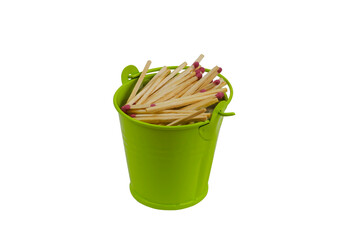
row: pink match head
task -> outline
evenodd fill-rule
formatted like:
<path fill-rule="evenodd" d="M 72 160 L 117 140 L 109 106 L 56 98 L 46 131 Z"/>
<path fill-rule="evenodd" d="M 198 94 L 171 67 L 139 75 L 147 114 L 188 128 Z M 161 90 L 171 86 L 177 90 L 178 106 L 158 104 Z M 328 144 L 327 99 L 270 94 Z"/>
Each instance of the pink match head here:
<path fill-rule="evenodd" d="M 200 92 L 206 92 L 206 89 L 201 89 Z"/>
<path fill-rule="evenodd" d="M 156 106 L 157 105 L 153 103 L 149 106 L 152 107 Z"/>
<path fill-rule="evenodd" d="M 220 100 L 221 99 L 224 97 L 224 93 L 222 92 L 218 92 L 215 96 Z"/>
<path fill-rule="evenodd" d="M 198 72 L 197 74 L 196 72 L 196 77 L 199 79 L 203 78 L 202 77 L 202 73 Z"/>
<path fill-rule="evenodd" d="M 199 65 L 199 62 L 194 62 L 193 65 L 196 69 Z"/>
<path fill-rule="evenodd" d="M 220 83 L 220 79 L 218 79 L 212 82 L 216 85 L 219 85 Z"/>
<path fill-rule="evenodd" d="M 136 114 L 131 114 L 130 117 L 135 118 L 136 116 Z"/>
<path fill-rule="evenodd" d="M 121 109 L 122 111 L 126 113 L 130 108 L 130 104 L 129 106 L 128 104 L 121 107 Z"/>
<path fill-rule="evenodd" d="M 219 69 L 218 68 L 217 72 L 220 73 L 222 72 L 222 68 L 220 66 Z"/>
<path fill-rule="evenodd" d="M 199 70 L 203 73 L 205 72 L 205 68 L 201 67 Z"/>

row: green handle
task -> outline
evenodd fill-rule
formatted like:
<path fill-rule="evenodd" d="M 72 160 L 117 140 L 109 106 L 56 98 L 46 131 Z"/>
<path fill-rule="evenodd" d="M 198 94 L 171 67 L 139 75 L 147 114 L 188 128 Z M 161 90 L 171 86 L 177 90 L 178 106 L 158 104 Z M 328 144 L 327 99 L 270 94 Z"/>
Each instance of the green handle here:
<path fill-rule="evenodd" d="M 229 112 L 227 113 L 223 112 L 219 112 L 219 115 L 224 116 L 233 116 L 236 114 L 233 112 Z"/>

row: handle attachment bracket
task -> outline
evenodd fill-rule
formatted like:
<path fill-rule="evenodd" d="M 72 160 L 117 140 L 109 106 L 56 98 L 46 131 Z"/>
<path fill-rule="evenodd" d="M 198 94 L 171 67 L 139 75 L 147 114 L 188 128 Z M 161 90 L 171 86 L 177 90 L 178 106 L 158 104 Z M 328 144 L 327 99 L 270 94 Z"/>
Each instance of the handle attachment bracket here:
<path fill-rule="evenodd" d="M 130 79 L 130 75 L 133 74 L 139 73 L 139 70 L 133 65 L 128 65 L 128 66 L 124 68 L 121 75 L 122 85 L 126 84 Z"/>

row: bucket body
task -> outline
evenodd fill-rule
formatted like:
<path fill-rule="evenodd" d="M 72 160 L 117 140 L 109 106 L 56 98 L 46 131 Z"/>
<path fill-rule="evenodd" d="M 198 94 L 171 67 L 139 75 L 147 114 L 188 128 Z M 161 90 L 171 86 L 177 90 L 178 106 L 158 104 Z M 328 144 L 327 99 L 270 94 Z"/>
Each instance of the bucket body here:
<path fill-rule="evenodd" d="M 210 121 L 202 122 L 194 124 L 182 126 L 162 126 L 145 123 L 132 118 L 120 110 L 120 106 L 125 104 L 136 82 L 134 79 L 133 81 L 124 81 L 124 84 L 116 92 L 114 98 L 114 103 L 119 115 L 130 180 L 130 190 L 134 198 L 141 203 L 152 208 L 172 210 L 185 208 L 196 204 L 202 200 L 206 195 L 208 191 L 208 182 L 219 130 L 223 117 L 214 111 L 223 111 L 226 107 L 225 101 L 220 102 L 215 108 Z"/>

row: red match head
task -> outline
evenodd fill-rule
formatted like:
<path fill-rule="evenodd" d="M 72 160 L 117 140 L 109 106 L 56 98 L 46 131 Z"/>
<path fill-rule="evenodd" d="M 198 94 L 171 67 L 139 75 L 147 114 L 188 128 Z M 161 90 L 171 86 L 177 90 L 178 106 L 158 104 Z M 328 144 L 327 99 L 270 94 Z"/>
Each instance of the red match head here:
<path fill-rule="evenodd" d="M 196 76 L 199 80 L 200 79 L 202 78 L 202 73 L 198 72 L 197 71 Z"/>
<path fill-rule="evenodd" d="M 135 118 L 136 116 L 136 114 L 131 114 L 130 117 Z"/>
<path fill-rule="evenodd" d="M 126 113 L 130 108 L 130 104 L 129 106 L 128 104 L 121 107 L 121 109 L 122 111 Z"/>
<path fill-rule="evenodd" d="M 216 85 L 219 85 L 220 83 L 220 79 L 218 79 L 212 82 Z"/>
<path fill-rule="evenodd" d="M 200 92 L 206 92 L 206 89 L 201 89 Z"/>
<path fill-rule="evenodd" d="M 218 68 L 217 72 L 220 73 L 222 72 L 222 68 L 220 66 L 219 69 Z"/>
<path fill-rule="evenodd" d="M 224 93 L 222 92 L 218 92 L 215 96 L 220 100 L 224 97 Z"/>
<path fill-rule="evenodd" d="M 199 62 L 194 62 L 193 65 L 196 69 L 199 65 Z"/>
<path fill-rule="evenodd" d="M 204 73 L 205 72 L 205 68 L 202 67 L 198 70 L 200 70 L 200 72 Z"/>
<path fill-rule="evenodd" d="M 156 106 L 157 105 L 153 103 L 149 106 L 152 107 Z"/>

